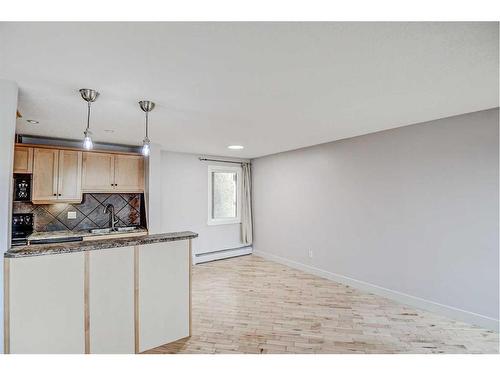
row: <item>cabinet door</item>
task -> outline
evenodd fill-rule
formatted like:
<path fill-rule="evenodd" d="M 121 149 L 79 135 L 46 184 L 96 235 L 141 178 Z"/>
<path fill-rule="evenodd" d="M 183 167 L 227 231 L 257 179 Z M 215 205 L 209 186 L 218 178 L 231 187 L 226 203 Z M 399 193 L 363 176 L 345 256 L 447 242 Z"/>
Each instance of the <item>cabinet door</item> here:
<path fill-rule="evenodd" d="M 77 202 L 82 202 L 81 180 L 82 170 L 82 152 L 79 151 L 59 150 L 58 175 L 58 200 Z"/>
<path fill-rule="evenodd" d="M 58 160 L 59 150 L 36 148 L 34 149 L 33 164 L 33 186 L 32 199 L 34 202 L 39 201 L 53 201 L 57 200 L 58 170 Z"/>
<path fill-rule="evenodd" d="M 14 168 L 13 173 L 32 173 L 33 157 L 33 148 L 29 147 L 22 147 L 16 146 L 14 156 Z"/>
<path fill-rule="evenodd" d="M 144 157 L 137 155 L 115 155 L 115 190 L 122 192 L 142 192 L 144 188 Z"/>
<path fill-rule="evenodd" d="M 189 336 L 190 312 L 190 261 L 188 240 L 159 243 L 139 246 L 138 253 L 138 274 L 139 348 L 140 352 Z"/>
<path fill-rule="evenodd" d="M 89 281 L 90 353 L 111 354 L 133 354 L 135 350 L 134 321 L 134 247 L 124 247 L 115 249 L 108 249 L 104 251 L 89 252 Z"/>
<path fill-rule="evenodd" d="M 88 152 L 85 152 L 83 156 L 82 188 L 84 191 L 97 192 L 110 192 L 114 191 L 114 155 L 112 154 Z"/>
<path fill-rule="evenodd" d="M 85 349 L 84 326 L 84 267 L 83 252 L 79 253 L 37 256 L 24 258 L 6 259 L 9 264 L 9 282 L 7 291 L 9 295 L 9 339 L 10 353 L 38 354 L 83 354 Z"/>

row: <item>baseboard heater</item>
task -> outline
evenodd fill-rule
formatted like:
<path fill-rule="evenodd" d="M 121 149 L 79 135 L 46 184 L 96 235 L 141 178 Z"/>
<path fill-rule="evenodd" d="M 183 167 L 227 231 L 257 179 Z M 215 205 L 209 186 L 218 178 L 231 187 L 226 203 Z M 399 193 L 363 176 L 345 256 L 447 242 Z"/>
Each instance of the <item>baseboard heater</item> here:
<path fill-rule="evenodd" d="M 252 246 L 244 246 L 242 247 L 234 248 L 214 251 L 196 254 L 193 256 L 194 264 L 196 264 L 207 262 L 234 257 L 245 255 L 248 255 L 252 253 Z"/>

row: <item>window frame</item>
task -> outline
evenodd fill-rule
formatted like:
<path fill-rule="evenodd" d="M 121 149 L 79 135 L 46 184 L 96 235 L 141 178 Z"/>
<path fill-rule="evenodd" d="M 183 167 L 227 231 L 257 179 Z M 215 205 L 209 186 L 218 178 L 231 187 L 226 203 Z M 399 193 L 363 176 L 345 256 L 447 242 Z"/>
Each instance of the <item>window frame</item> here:
<path fill-rule="evenodd" d="M 239 224 L 241 223 L 241 206 L 242 180 L 241 182 L 242 174 L 242 170 L 241 166 L 238 167 L 234 166 L 208 165 L 208 216 L 207 225 L 216 225 Z M 213 183 L 212 176 L 214 172 L 219 172 L 236 173 L 236 218 L 227 218 L 213 219 Z"/>

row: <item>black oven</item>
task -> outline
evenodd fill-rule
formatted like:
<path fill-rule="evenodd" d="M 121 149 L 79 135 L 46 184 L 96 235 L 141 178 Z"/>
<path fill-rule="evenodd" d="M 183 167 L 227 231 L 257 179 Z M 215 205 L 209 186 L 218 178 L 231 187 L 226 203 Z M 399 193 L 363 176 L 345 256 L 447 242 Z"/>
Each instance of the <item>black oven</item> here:
<path fill-rule="evenodd" d="M 14 198 L 13 196 L 14 201 L 21 201 L 27 202 L 31 201 L 31 174 L 14 174 Z"/>
<path fill-rule="evenodd" d="M 24 213 L 22 214 L 13 214 L 12 221 L 12 246 L 19 246 L 28 244 L 28 237 L 33 231 L 33 213 Z"/>

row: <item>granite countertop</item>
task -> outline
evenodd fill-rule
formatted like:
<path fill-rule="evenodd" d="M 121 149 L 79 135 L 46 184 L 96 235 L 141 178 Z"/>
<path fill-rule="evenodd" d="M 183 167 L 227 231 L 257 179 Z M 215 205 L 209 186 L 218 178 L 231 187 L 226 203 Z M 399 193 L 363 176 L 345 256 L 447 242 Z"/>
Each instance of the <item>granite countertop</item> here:
<path fill-rule="evenodd" d="M 12 248 L 4 254 L 6 258 L 16 258 L 69 253 L 76 252 L 100 250 L 114 248 L 122 247 L 143 245 L 162 242 L 176 241 L 196 238 L 199 234 L 189 231 L 177 232 L 156 234 L 131 237 L 125 237 L 87 241 L 69 242 L 63 243 L 45 244 L 21 246 Z"/>
<path fill-rule="evenodd" d="M 94 237 L 120 234 L 126 236 L 128 234 L 143 233 L 141 232 L 147 233 L 147 229 L 140 227 L 133 230 L 121 232 L 101 233 L 92 233 L 88 230 L 75 231 L 69 230 L 56 231 L 46 232 L 34 232 L 27 237 L 28 241 L 34 240 L 55 239 L 60 239 L 74 237 Z"/>

